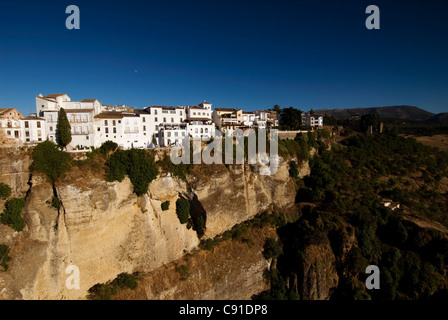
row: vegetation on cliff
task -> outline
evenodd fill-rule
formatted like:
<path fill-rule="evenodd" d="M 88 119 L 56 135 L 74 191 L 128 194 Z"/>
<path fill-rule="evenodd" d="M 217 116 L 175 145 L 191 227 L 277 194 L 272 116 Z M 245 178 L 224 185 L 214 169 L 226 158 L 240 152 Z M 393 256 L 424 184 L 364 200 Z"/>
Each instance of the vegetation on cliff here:
<path fill-rule="evenodd" d="M 112 154 L 106 164 L 107 166 L 105 179 L 110 182 L 115 181 L 122 181 L 127 174 L 132 183 L 134 188 L 134 192 L 139 196 L 145 194 L 148 190 L 149 183 L 157 177 L 158 171 L 157 167 L 155 165 L 154 159 L 147 151 L 140 149 L 131 149 L 127 150 L 117 150 Z"/>
<path fill-rule="evenodd" d="M 33 148 L 32 157 L 33 161 L 30 168 L 31 171 L 36 171 L 45 174 L 48 180 L 52 184 L 54 184 L 62 174 L 66 172 L 70 169 L 70 165 L 71 159 L 70 155 L 60 150 L 57 145 L 50 141 L 47 140 L 41 143 L 40 143 Z"/>
<path fill-rule="evenodd" d="M 6 201 L 5 203 L 3 212 L 0 215 L 0 222 L 11 227 L 17 231 L 22 231 L 25 225 L 25 224 L 20 214 L 25 205 L 25 198 L 13 198 Z"/>
<path fill-rule="evenodd" d="M 333 145 L 331 152 L 319 147 L 319 154 L 310 160 L 311 174 L 303 180 L 304 185 L 298 190 L 296 198 L 302 209 L 301 218 L 278 229 L 278 233 L 282 243 L 282 253 L 278 258 L 276 269 L 270 270 L 271 289 L 257 297 L 268 299 L 291 299 L 291 293 L 301 293 L 304 289 L 304 267 L 308 264 L 303 254 L 306 248 L 312 245 L 321 246 L 330 246 L 336 258 L 336 268 L 339 282 L 330 292 L 331 299 L 372 299 L 377 300 L 406 299 L 428 299 L 442 292 L 448 285 L 446 270 L 448 266 L 448 241 L 447 234 L 438 230 L 436 221 L 448 227 L 448 199 L 446 193 L 448 172 L 447 153 L 418 143 L 413 139 L 405 139 L 391 132 L 373 135 L 355 135 L 343 141 L 341 145 Z M 366 278 L 365 268 L 373 264 L 381 269 L 381 290 L 367 290 L 364 283 Z M 413 222 L 416 217 L 430 226 L 424 228 Z M 384 206 L 386 202 L 401 205 L 395 208 Z M 294 279 L 298 279 L 298 286 L 294 284 Z"/>

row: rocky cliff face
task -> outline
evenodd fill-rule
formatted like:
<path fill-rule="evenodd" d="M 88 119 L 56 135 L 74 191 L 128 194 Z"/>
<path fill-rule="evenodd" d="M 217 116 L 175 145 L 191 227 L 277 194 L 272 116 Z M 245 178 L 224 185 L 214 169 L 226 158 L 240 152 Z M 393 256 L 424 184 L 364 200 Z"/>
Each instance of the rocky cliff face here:
<path fill-rule="evenodd" d="M 306 247 L 303 253 L 302 267 L 303 273 L 302 289 L 301 296 L 303 300 L 327 300 L 330 298 L 331 292 L 337 286 L 339 278 L 338 277 L 335 265 L 335 257 L 329 244 L 323 245 L 311 245 Z"/>
<path fill-rule="evenodd" d="M 206 229 L 204 237 L 212 237 L 229 229 L 238 223 L 252 217 L 272 204 L 282 207 L 293 205 L 295 195 L 294 184 L 289 180 L 287 163 L 282 163 L 275 176 L 259 176 L 247 166 L 235 166 L 227 170 L 224 165 L 218 168 L 206 179 L 198 179 L 191 185 L 171 177 L 159 177 L 152 182 L 146 195 L 137 197 L 128 178 L 121 182 L 108 183 L 100 179 L 93 178 L 88 181 L 62 181 L 53 189 L 43 176 L 27 172 L 30 160 L 24 158 L 5 171 L 13 171 L 14 165 L 18 174 L 6 181 L 9 172 L 1 172 L 1 181 L 12 182 L 15 190 L 23 190 L 24 183 L 30 182 L 25 209 L 21 212 L 27 226 L 20 234 L 0 224 L 0 243 L 6 243 L 11 247 L 9 271 L 0 273 L 0 298 L 17 299 L 84 299 L 88 289 L 97 283 L 105 282 L 114 278 L 121 272 L 151 271 L 179 258 L 199 245 L 199 239 L 195 231 L 180 223 L 175 212 L 175 203 L 180 194 L 196 194 L 206 212 Z M 66 273 L 66 268 L 71 265 L 79 267 L 80 289 L 68 289 L 65 282 L 72 273 Z M 54 195 L 63 203 L 59 210 L 49 205 Z M 258 272 L 264 262 L 257 261 L 250 270 Z M 161 203 L 168 200 L 170 204 L 169 210 L 161 211 Z M 253 280 L 241 278 L 241 282 Z M 215 298 L 210 292 L 209 298 Z M 238 298 L 229 294 L 229 298 Z"/>

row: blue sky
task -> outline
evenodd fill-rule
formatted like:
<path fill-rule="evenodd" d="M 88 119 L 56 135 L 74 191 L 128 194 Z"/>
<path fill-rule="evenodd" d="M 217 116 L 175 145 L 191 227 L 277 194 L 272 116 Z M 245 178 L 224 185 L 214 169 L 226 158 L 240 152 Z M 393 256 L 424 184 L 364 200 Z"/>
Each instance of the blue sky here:
<path fill-rule="evenodd" d="M 96 98 L 105 104 L 124 104 L 141 108 L 150 105 L 193 105 L 205 100 L 212 102 L 214 107 L 241 107 L 247 110 L 269 108 L 276 104 L 285 107 L 293 106 L 304 110 L 326 108 L 365 107 L 393 105 L 414 105 L 435 113 L 448 111 L 448 32 L 448 1 L 366 1 L 360 0 L 316 1 L 201 1 L 197 0 L 167 1 L 24 1 L 19 0 L 0 2 L 0 107 L 15 107 L 26 115 L 35 111 L 35 95 L 66 92 L 73 100 Z M 380 30 L 367 30 L 365 9 L 370 3 L 380 7 Z M 67 30 L 65 8 L 72 3 L 80 8 L 80 30 Z"/>

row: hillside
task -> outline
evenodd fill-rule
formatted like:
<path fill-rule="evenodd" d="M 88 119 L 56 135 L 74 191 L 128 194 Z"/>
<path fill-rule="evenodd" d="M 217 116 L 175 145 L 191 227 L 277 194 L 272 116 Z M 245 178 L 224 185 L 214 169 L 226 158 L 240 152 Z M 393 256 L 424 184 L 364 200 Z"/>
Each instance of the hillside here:
<path fill-rule="evenodd" d="M 385 106 L 383 107 L 361 108 L 331 109 L 326 109 L 314 110 L 318 114 L 332 116 L 338 119 L 346 119 L 352 116 L 356 115 L 361 116 L 365 114 L 371 113 L 375 113 L 381 118 L 399 119 L 404 120 L 422 121 L 426 121 L 434 117 L 435 114 L 414 106 Z"/>

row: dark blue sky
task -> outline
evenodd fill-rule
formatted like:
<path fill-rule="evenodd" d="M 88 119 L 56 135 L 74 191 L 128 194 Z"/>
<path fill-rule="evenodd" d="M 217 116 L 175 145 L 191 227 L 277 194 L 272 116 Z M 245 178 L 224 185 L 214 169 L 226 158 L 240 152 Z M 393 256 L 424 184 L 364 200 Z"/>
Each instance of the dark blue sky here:
<path fill-rule="evenodd" d="M 293 106 L 304 110 L 324 108 L 365 107 L 392 105 L 415 105 L 435 113 L 448 111 L 448 1 L 365 1 L 361 0 L 269 1 L 198 0 L 166 1 L 63 1 L 0 1 L 0 107 L 15 107 L 26 115 L 35 111 L 34 95 L 66 92 L 73 100 L 96 98 L 105 104 L 123 104 L 139 107 L 151 105 L 192 105 L 208 99 L 216 107 L 241 107 L 248 110 L 272 107 L 275 103 L 285 107 Z M 381 9 L 381 30 L 367 30 L 365 9 L 370 4 L 376 4 Z M 81 30 L 67 30 L 65 8 L 71 4 L 79 5 Z"/>

